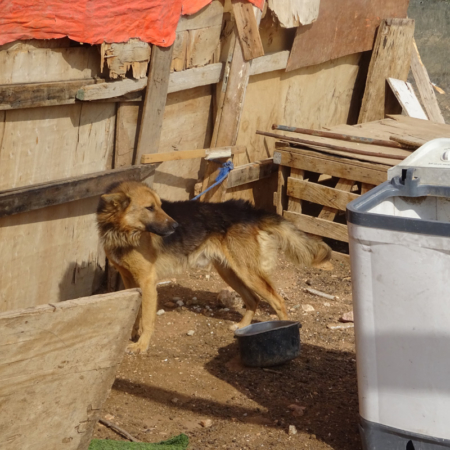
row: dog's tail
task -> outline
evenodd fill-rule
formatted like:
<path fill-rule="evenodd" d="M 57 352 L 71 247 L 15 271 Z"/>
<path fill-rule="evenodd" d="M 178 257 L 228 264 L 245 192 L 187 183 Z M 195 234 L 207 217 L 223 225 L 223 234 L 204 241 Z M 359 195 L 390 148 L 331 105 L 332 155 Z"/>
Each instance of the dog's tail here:
<path fill-rule="evenodd" d="M 327 263 L 331 256 L 331 250 L 329 246 L 319 238 L 308 235 L 297 228 L 293 223 L 279 217 L 278 223 L 274 224 L 270 227 L 271 234 L 275 236 L 281 249 L 292 263 L 297 265 L 316 266 L 316 267 L 331 268 L 331 263 Z"/>

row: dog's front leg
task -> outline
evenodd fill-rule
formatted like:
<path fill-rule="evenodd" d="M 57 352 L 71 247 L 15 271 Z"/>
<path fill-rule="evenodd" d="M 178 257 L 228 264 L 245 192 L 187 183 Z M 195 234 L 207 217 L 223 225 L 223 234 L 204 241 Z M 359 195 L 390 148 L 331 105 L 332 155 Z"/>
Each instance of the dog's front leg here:
<path fill-rule="evenodd" d="M 142 314 L 141 319 L 142 333 L 139 339 L 136 343 L 129 344 L 127 348 L 127 352 L 136 354 L 141 353 L 145 353 L 148 349 L 149 343 L 154 329 L 156 316 L 157 304 L 156 274 L 154 270 L 151 270 L 151 274 L 147 273 L 144 279 L 138 281 L 142 291 Z"/>

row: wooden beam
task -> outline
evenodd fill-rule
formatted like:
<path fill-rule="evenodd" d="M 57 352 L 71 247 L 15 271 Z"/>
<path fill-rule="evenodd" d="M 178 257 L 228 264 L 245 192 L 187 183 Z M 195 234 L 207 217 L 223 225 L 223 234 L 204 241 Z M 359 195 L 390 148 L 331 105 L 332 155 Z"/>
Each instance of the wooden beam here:
<path fill-rule="evenodd" d="M 233 169 L 228 176 L 228 181 L 227 188 L 231 188 L 235 187 L 259 180 L 270 176 L 270 175 L 278 170 L 278 166 L 272 163 L 274 159 L 270 158 L 264 160 L 239 166 Z"/>
<path fill-rule="evenodd" d="M 290 196 L 288 199 L 288 203 L 287 210 L 299 213 L 302 213 L 302 202 L 300 199 Z M 305 171 L 301 169 L 293 168 L 291 168 L 290 175 L 293 179 L 299 180 L 303 180 L 305 175 Z"/>
<path fill-rule="evenodd" d="M 259 31 L 259 23 L 256 18 L 253 9 L 254 7 L 250 3 L 239 0 L 232 0 L 232 6 L 239 38 L 244 58 L 247 61 L 264 55 L 264 51 Z"/>
<path fill-rule="evenodd" d="M 99 172 L 87 175 L 49 182 L 36 184 L 31 186 L 23 187 L 0 192 L 0 217 L 3 217 L 82 199 L 96 196 L 102 194 L 114 183 L 124 181 L 141 181 L 154 173 L 154 166 L 135 166 L 128 168 L 116 169 L 104 172 Z"/>
<path fill-rule="evenodd" d="M 168 93 L 172 93 L 197 87 L 211 84 L 215 84 L 219 82 L 222 76 L 223 67 L 223 63 L 216 63 L 214 64 L 210 64 L 203 67 L 193 68 L 178 72 L 173 72 L 170 74 L 169 81 Z"/>
<path fill-rule="evenodd" d="M 142 90 L 147 86 L 147 77 L 136 80 L 130 79 L 123 79 L 123 80 L 106 83 L 90 85 L 79 89 L 76 95 L 76 99 L 82 101 L 89 101 L 105 99 L 122 96 L 126 94 Z"/>
<path fill-rule="evenodd" d="M 388 83 L 392 91 L 402 107 L 408 116 L 424 120 L 429 120 L 416 96 L 413 88 L 411 84 L 405 81 L 399 80 L 392 78 L 388 78 Z"/>
<path fill-rule="evenodd" d="M 234 154 L 245 153 L 246 147 L 244 146 L 230 146 L 221 148 L 201 149 L 180 151 L 152 154 L 143 154 L 141 160 L 141 164 L 150 164 L 168 161 L 180 160 L 198 158 L 206 157 L 207 160 L 211 159 L 224 158 L 230 157 Z"/>
<path fill-rule="evenodd" d="M 345 211 L 348 203 L 359 197 L 357 194 L 354 194 L 341 190 L 336 185 L 336 188 L 332 188 L 315 183 L 305 181 L 289 177 L 287 185 L 287 195 L 303 200 L 309 201 L 318 204 L 343 211 Z"/>
<path fill-rule="evenodd" d="M 365 91 L 359 116 L 358 123 L 363 123 L 383 119 L 385 115 L 386 89 L 386 80 L 390 77 L 406 81 L 409 73 L 411 62 L 411 54 L 414 30 L 414 20 L 410 19 L 387 19 L 382 21 L 378 31 L 373 51 L 366 83 Z"/>
<path fill-rule="evenodd" d="M 168 90 L 171 60 L 172 62 L 173 45 L 169 47 L 165 48 L 154 45 L 152 49 L 150 68 L 147 87 L 145 98 L 141 123 L 140 127 L 136 154 L 135 163 L 139 161 L 144 153 L 157 153 L 159 148 L 163 118 Z M 153 180 L 150 180 L 151 185 Z"/>
<path fill-rule="evenodd" d="M 95 79 L 88 79 L 60 82 L 17 84 L 0 86 L 0 110 L 18 109 L 73 104 L 79 101 L 104 101 L 110 100 L 118 102 L 133 102 L 142 101 L 142 95 L 136 95 L 138 92 L 144 90 L 148 83 L 147 76 L 137 81 L 128 79 L 111 82 Z M 219 83 L 223 76 L 224 63 L 215 63 L 204 66 L 171 73 L 169 77 L 168 93 L 173 93 L 201 86 Z M 285 69 L 290 51 L 282 51 L 253 59 L 249 75 L 255 75 Z M 132 93 L 136 94 L 133 98 L 124 97 Z"/>
<path fill-rule="evenodd" d="M 251 76 L 274 71 L 280 70 L 284 70 L 286 67 L 290 52 L 290 50 L 280 51 L 253 59 L 250 71 Z"/>
<path fill-rule="evenodd" d="M 283 216 L 295 224 L 301 231 L 320 236 L 345 242 L 349 242 L 347 226 L 345 225 L 314 217 L 289 211 L 284 211 Z"/>
<path fill-rule="evenodd" d="M 296 149 L 295 151 L 277 150 L 274 153 L 274 163 L 317 173 L 325 174 L 341 178 L 364 182 L 375 185 L 378 185 L 387 180 L 387 170 L 390 167 L 372 163 L 367 163 L 355 160 L 322 154 L 311 151 Z"/>
<path fill-rule="evenodd" d="M 96 79 L 80 80 L 76 80 L 60 82 L 38 83 L 4 85 L 0 86 L 0 110 L 4 110 L 39 107 L 61 105 L 74 104 L 76 95 L 79 89 L 96 83 Z"/>
<path fill-rule="evenodd" d="M 0 412 L 0 422 L 2 426 L 2 448 L 7 449 L 60 449 L 75 450 L 88 448 L 103 405 L 109 394 L 119 365 L 122 360 L 132 327 L 140 307 L 141 296 L 137 289 L 64 301 L 0 314 L 0 337 L 2 344 L 2 363 L 0 367 L 0 397 L 2 401 Z"/>
<path fill-rule="evenodd" d="M 443 124 L 445 121 L 439 107 L 433 87 L 427 71 L 420 57 L 415 41 L 413 43 L 411 65 L 412 73 L 417 85 L 418 90 L 429 119 L 434 122 Z"/>

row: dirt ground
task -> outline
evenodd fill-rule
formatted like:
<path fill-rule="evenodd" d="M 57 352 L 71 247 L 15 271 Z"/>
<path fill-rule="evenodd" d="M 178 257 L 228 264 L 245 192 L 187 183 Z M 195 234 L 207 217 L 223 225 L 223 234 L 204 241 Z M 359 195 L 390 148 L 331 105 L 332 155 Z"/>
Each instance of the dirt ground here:
<path fill-rule="evenodd" d="M 227 286 L 214 271 L 198 270 L 178 276 L 175 282 L 159 287 L 159 307 L 166 312 L 157 317 L 156 329 L 148 354 L 139 356 L 125 355 L 109 397 L 104 406 L 102 415 L 143 442 L 157 442 L 181 433 L 189 435 L 190 449 L 260 449 L 361 450 L 357 425 L 358 409 L 355 354 L 353 329 L 333 330 L 327 328 L 327 324 L 337 324 L 342 314 L 352 310 L 350 267 L 346 263 L 334 261 L 334 271 L 305 268 L 301 270 L 281 259 L 273 277 L 290 310 L 290 318 L 301 323 L 301 353 L 298 358 L 286 364 L 267 369 L 243 367 L 240 362 L 238 344 L 228 326 L 239 320 L 244 310 L 239 307 L 228 311 L 217 304 L 217 293 Z M 122 440 L 115 432 L 99 423 L 93 437 Z M 274 319 L 270 306 L 262 302 L 255 320 L 260 321 Z M 307 286 L 339 297 L 334 301 L 304 292 Z M 297 434 L 288 434 L 290 424 L 295 426 Z M 210 419 L 212 425 L 204 427 L 199 422 Z M 180 299 L 186 304 L 181 307 L 172 304 Z M 304 312 L 305 305 L 311 305 L 315 311 Z"/>

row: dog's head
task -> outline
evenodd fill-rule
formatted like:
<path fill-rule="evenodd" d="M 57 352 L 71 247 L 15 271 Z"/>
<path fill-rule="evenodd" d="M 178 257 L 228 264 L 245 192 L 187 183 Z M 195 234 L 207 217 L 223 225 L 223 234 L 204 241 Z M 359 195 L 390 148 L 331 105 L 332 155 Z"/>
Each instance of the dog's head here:
<path fill-rule="evenodd" d="M 113 188 L 107 193 L 101 196 L 97 213 L 99 225 L 105 224 L 109 224 L 124 232 L 145 231 L 153 233 L 162 236 L 167 236 L 173 233 L 179 224 L 165 213 L 161 207 L 161 201 L 158 195 L 151 189 L 143 183 L 135 182 L 123 182 Z"/>

